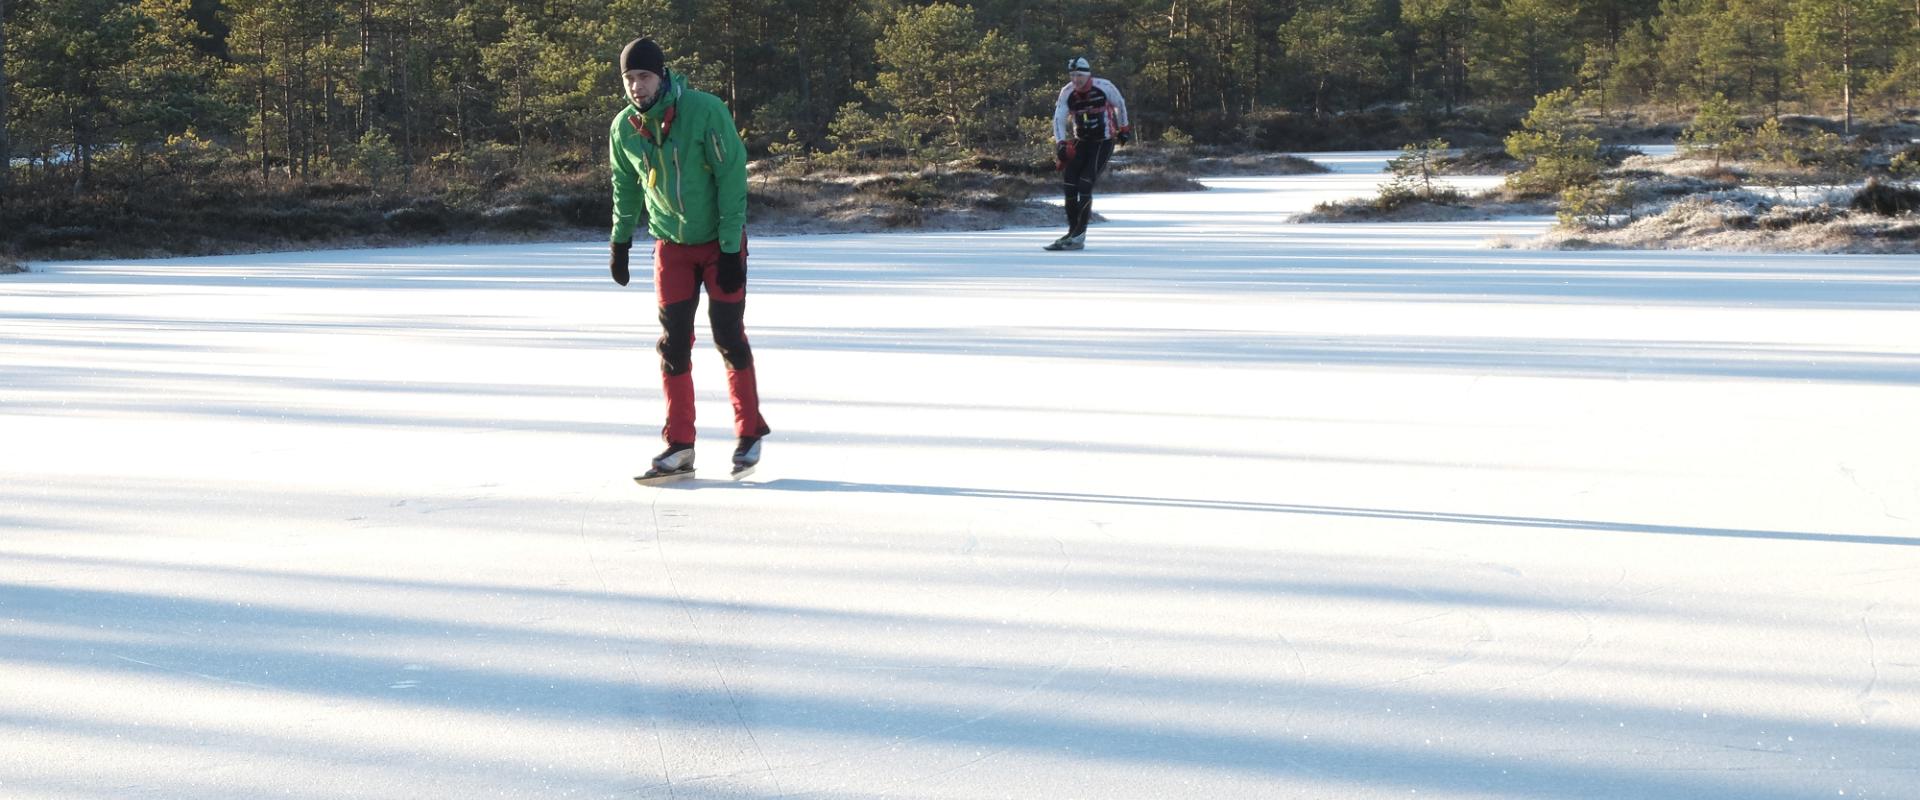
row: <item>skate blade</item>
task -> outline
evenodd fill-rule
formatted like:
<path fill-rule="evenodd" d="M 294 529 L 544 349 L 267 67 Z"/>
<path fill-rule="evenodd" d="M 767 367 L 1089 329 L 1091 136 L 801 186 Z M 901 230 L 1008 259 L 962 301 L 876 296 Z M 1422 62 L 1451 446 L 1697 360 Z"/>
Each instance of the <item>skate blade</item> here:
<path fill-rule="evenodd" d="M 731 473 L 732 480 L 741 480 L 750 476 L 756 471 L 758 465 L 753 465 L 740 468 L 735 468 Z"/>
<path fill-rule="evenodd" d="M 694 470 L 689 469 L 679 471 L 659 473 L 650 472 L 632 478 L 636 483 L 642 485 L 656 485 L 690 478 L 694 477 Z"/>

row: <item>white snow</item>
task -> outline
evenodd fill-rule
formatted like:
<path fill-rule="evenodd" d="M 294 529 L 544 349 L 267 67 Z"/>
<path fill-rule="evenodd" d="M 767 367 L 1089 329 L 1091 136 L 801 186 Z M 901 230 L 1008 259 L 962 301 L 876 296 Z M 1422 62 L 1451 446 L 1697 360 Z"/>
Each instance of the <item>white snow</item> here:
<path fill-rule="evenodd" d="M 1322 176 L 1212 181 L 1214 192 L 1101 198 L 1085 252 L 1042 253 L 1057 230 L 756 238 L 749 319 L 772 436 L 756 480 L 635 487 L 661 423 L 647 279 L 616 289 L 598 242 L 58 264 L 0 280 L 0 790 L 8 798 L 836 797 L 1779 798 L 1920 797 L 1920 257 L 1495 251 L 1488 239 L 1537 233 L 1546 221 L 1284 226 L 1283 214 L 1378 183 L 1375 166 Z M 703 333 L 696 355 L 705 472 L 722 475 L 731 440 L 719 362 Z"/>

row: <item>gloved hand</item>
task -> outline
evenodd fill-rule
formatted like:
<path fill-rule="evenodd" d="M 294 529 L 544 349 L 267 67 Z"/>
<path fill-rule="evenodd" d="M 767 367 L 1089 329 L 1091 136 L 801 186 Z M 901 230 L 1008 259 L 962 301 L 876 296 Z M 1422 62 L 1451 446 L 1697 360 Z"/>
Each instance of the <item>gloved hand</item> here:
<path fill-rule="evenodd" d="M 746 270 L 742 253 L 738 252 L 720 252 L 717 263 L 717 283 L 722 292 L 732 294 L 742 290 L 746 280 Z"/>
<path fill-rule="evenodd" d="M 1124 146 L 1130 144 L 1132 138 L 1130 128 L 1121 128 L 1118 132 L 1116 139 L 1118 144 Z"/>
<path fill-rule="evenodd" d="M 626 286 L 630 280 L 629 269 L 629 260 L 632 241 L 626 242 L 610 242 L 610 268 L 613 280 L 622 287 Z"/>
<path fill-rule="evenodd" d="M 1060 141 L 1056 143 L 1056 158 L 1057 162 L 1063 163 L 1071 158 L 1071 149 L 1067 141 Z"/>

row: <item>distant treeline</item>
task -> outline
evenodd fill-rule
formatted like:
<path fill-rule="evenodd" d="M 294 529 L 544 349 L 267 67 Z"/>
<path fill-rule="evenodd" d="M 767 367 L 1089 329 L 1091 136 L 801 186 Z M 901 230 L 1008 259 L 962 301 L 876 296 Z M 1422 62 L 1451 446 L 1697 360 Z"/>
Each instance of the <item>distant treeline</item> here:
<path fill-rule="evenodd" d="M 150 162 L 192 152 L 267 183 L 349 176 L 374 183 L 411 180 L 418 168 L 492 161 L 585 169 L 604 158 L 605 125 L 621 100 L 613 62 L 624 42 L 652 35 L 694 85 L 728 99 L 754 151 L 850 159 L 888 153 L 922 157 L 1039 147 L 1067 58 L 1083 54 L 1125 90 L 1143 139 L 1256 144 L 1258 121 L 1282 114 L 1330 119 L 1339 112 L 1386 107 L 1411 115 L 1451 116 L 1465 109 L 1526 109 L 1540 95 L 1569 87 L 1588 108 L 1693 107 L 1718 95 L 1750 114 L 1883 115 L 1920 104 L 1920 0 L 982 0 L 971 5 L 857 0 L 1 0 L 0 151 L 12 154 L 0 180 L 82 190 L 106 171 L 142 173 Z"/>

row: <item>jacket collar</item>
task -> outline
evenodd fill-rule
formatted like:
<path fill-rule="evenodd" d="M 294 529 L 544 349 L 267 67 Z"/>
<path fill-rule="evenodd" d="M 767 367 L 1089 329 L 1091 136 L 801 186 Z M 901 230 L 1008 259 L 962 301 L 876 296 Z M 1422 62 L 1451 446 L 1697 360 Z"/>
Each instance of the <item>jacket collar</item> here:
<path fill-rule="evenodd" d="M 650 127 L 657 127 L 660 120 L 665 117 L 667 109 L 675 105 L 685 89 L 686 78 L 677 72 L 671 72 L 661 98 L 643 113 L 628 97 L 628 105 L 636 117 L 642 117 Z"/>

